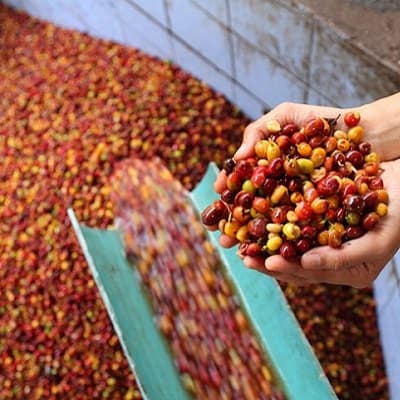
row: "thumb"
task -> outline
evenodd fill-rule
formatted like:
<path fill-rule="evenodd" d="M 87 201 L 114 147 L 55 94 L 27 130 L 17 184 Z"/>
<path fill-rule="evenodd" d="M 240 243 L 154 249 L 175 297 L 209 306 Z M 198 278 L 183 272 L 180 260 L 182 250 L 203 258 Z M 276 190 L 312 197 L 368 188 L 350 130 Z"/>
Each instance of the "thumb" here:
<path fill-rule="evenodd" d="M 234 155 L 234 159 L 237 160 L 244 159 L 250 157 L 254 154 L 254 148 L 255 144 L 265 136 L 265 130 L 262 126 L 262 121 L 261 119 L 248 125 L 245 129 L 243 136 L 243 140 L 241 145 Z"/>

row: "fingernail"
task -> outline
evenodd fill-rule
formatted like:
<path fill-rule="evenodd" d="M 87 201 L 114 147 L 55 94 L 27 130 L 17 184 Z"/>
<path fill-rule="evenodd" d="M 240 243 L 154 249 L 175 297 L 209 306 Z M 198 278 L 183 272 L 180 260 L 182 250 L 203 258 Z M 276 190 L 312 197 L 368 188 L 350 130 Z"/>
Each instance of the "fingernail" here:
<path fill-rule="evenodd" d="M 315 269 L 321 267 L 322 259 L 321 261 L 321 256 L 318 254 L 308 254 L 310 255 L 305 255 L 303 258 L 303 263 L 302 263 L 306 268 Z"/>
<path fill-rule="evenodd" d="M 243 142 L 236 152 L 235 156 L 239 155 L 240 157 L 241 153 L 245 153 L 247 150 L 247 145 L 244 143 Z"/>
<path fill-rule="evenodd" d="M 278 269 L 274 266 L 274 264 L 268 261 L 268 258 L 265 262 L 265 269 L 270 272 L 274 272 Z"/>

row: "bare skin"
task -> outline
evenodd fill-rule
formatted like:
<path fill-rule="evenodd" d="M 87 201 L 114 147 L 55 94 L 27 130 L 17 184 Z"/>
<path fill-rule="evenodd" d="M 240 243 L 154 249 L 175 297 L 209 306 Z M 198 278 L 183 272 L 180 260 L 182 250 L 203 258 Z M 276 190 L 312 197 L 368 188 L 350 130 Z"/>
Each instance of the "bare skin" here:
<path fill-rule="evenodd" d="M 246 266 L 284 281 L 300 285 L 315 283 L 325 283 L 347 285 L 360 288 L 370 286 L 374 280 L 400 247 L 400 181 L 399 177 L 400 167 L 400 93 L 353 109 L 360 112 L 362 125 L 366 132 L 364 139 L 371 143 L 373 150 L 380 154 L 382 161 L 381 166 L 384 171 L 382 177 L 390 199 L 389 212 L 376 228 L 360 238 L 347 242 L 339 249 L 322 246 L 311 250 L 304 254 L 299 262 L 290 262 L 278 255 L 272 256 L 264 260 L 256 258 L 245 257 L 243 261 Z M 301 104 L 283 103 L 247 127 L 245 131 L 242 144 L 234 156 L 235 160 L 244 159 L 253 155 L 254 144 L 265 136 L 265 125 L 268 120 L 276 119 L 283 125 L 288 122 L 293 122 L 301 126 L 314 117 L 336 118 L 339 114 L 338 127 L 344 127 L 343 116 L 348 110 L 328 107 L 313 106 Z M 226 188 L 226 175 L 222 171 L 215 182 L 215 190 L 220 193 Z M 220 240 L 222 246 L 229 247 L 235 245 L 236 241 L 222 234 Z M 211 231 L 217 227 L 208 227 Z"/>

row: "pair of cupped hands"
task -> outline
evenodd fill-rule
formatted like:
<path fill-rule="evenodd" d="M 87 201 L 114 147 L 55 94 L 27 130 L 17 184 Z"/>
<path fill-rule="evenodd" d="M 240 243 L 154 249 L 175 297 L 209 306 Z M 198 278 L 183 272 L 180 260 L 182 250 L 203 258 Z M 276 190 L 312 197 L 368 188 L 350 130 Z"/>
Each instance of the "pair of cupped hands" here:
<path fill-rule="evenodd" d="M 291 103 L 283 103 L 248 126 L 245 130 L 242 144 L 234 156 L 235 160 L 245 159 L 254 155 L 254 144 L 266 136 L 266 122 L 270 120 L 278 120 L 282 126 L 286 123 L 293 122 L 299 126 L 303 125 L 314 117 L 336 118 L 340 115 L 336 125 L 339 130 L 345 128 L 343 117 L 348 110 L 357 111 L 361 114 L 360 124 L 365 130 L 363 139 L 371 144 L 372 150 L 377 152 L 381 158 L 382 178 L 389 197 L 388 213 L 373 230 L 361 237 L 344 243 L 341 248 L 337 249 L 326 246 L 314 248 L 303 254 L 299 261 L 289 261 L 277 254 L 264 259 L 246 256 L 243 260 L 246 267 L 260 271 L 279 280 L 299 285 L 305 285 L 313 283 L 326 283 L 351 286 L 359 288 L 370 286 L 381 271 L 394 255 L 400 246 L 400 116 L 400 94 L 362 106 L 350 109 L 343 109 Z M 226 187 L 226 175 L 223 170 L 217 178 L 214 185 L 216 192 L 221 193 Z M 220 242 L 223 247 L 233 247 L 237 241 L 225 235 L 220 235 Z"/>

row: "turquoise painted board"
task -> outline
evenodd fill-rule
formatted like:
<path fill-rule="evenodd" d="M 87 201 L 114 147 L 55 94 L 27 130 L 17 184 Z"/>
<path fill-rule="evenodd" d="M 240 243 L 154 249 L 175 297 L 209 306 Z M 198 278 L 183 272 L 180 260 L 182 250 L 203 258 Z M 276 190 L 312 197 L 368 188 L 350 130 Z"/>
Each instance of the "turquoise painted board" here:
<path fill-rule="evenodd" d="M 108 312 L 130 366 L 136 377 L 144 399 L 153 400 L 189 400 L 190 398 L 183 388 L 178 374 L 163 338 L 154 322 L 151 309 L 134 270 L 125 257 L 123 246 L 119 233 L 113 229 L 107 231 L 88 228 L 79 224 L 72 210 L 68 210 L 69 216 L 83 251 Z"/>
<path fill-rule="evenodd" d="M 177 400 L 189 398 L 182 388 L 179 378 L 163 338 L 154 324 L 151 310 L 134 270 L 125 257 L 122 242 L 117 231 L 104 231 L 85 227 L 79 224 L 72 210 L 69 210 L 69 215 L 93 275 L 130 365 L 136 376 L 145 398 L 151 400 Z M 337 398 L 310 346 L 297 322 L 277 282 L 273 279 L 256 272 L 244 268 L 235 253 L 235 249 L 224 249 L 218 244 L 218 233 L 209 233 L 210 237 L 226 269 L 227 276 L 232 282 L 267 354 L 271 364 L 286 393 L 288 400 L 333 400 Z M 211 163 L 203 179 L 190 196 L 196 209 L 200 211 L 217 197 L 212 188 L 218 169 Z"/>
<path fill-rule="evenodd" d="M 332 388 L 289 306 L 283 293 L 275 279 L 245 268 L 236 254 L 236 248 L 225 249 L 220 246 L 218 240 L 219 232 L 209 232 L 210 239 L 217 250 L 226 270 L 228 278 L 233 282 L 244 308 L 251 317 L 254 329 L 258 335 L 281 382 L 289 399 L 302 400 L 320 400 L 337 399 Z M 196 209 L 201 211 L 219 196 L 213 191 L 213 183 L 219 170 L 214 164 L 210 164 L 205 176 L 191 194 L 192 201 Z"/>

